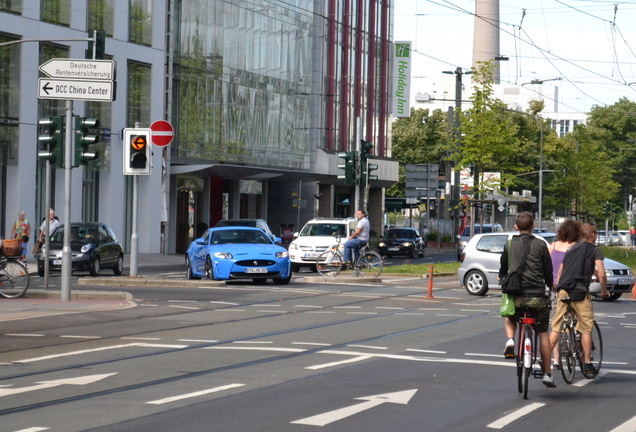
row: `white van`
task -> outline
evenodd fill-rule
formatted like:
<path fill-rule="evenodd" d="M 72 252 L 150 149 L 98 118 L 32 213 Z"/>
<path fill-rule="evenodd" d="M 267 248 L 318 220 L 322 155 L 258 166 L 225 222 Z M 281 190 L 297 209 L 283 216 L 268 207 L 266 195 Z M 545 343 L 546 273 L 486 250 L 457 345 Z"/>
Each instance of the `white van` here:
<path fill-rule="evenodd" d="M 301 266 L 309 266 L 312 271 L 316 271 L 315 264 L 319 255 L 335 244 L 339 236 L 343 243 L 348 236 L 355 230 L 357 224 L 357 220 L 353 218 L 339 219 L 316 218 L 307 222 L 301 231 L 293 234 L 293 239 L 289 246 L 288 251 L 292 265 L 292 271 L 298 272 Z"/>

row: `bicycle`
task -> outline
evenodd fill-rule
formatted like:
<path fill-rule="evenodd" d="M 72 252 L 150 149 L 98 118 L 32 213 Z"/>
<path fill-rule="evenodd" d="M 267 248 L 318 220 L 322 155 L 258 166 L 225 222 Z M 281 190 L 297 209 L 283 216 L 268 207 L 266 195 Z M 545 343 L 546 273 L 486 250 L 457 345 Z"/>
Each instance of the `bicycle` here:
<path fill-rule="evenodd" d="M 528 383 L 530 375 L 537 379 L 543 378 L 544 374 L 542 367 L 536 368 L 533 366 L 537 365 L 541 366 L 541 361 L 537 359 L 538 355 L 540 351 L 538 337 L 532 326 L 536 323 L 531 309 L 524 308 L 523 313 L 518 320 L 516 359 L 518 386 L 519 393 L 522 393 L 524 399 L 528 399 Z"/>
<path fill-rule="evenodd" d="M 7 298 L 18 298 L 23 296 L 29 288 L 29 273 L 26 265 L 15 258 L 5 257 L 0 257 L 0 296 Z"/>
<path fill-rule="evenodd" d="M 357 258 L 353 260 L 352 270 L 362 275 L 369 277 L 377 277 L 382 273 L 383 267 L 383 260 L 379 254 L 369 249 L 367 245 L 363 245 L 356 254 Z M 328 276 L 334 277 L 344 270 L 343 257 L 340 251 L 341 237 L 338 237 L 336 243 L 327 250 L 320 254 L 317 260 L 316 267 L 320 275 L 327 277 Z"/>
<path fill-rule="evenodd" d="M 577 360 L 582 373 L 586 378 L 591 379 L 595 377 L 595 374 L 586 373 L 585 368 L 585 361 L 581 341 L 581 333 L 576 330 L 577 320 L 575 311 L 571 304 L 572 300 L 568 297 L 560 300 L 567 305 L 567 311 L 559 330 L 558 345 L 559 359 L 562 375 L 566 383 L 571 384 L 574 379 Z M 592 333 L 591 362 L 599 372 L 601 368 L 603 353 L 603 344 L 601 331 L 596 321 L 593 322 Z"/>

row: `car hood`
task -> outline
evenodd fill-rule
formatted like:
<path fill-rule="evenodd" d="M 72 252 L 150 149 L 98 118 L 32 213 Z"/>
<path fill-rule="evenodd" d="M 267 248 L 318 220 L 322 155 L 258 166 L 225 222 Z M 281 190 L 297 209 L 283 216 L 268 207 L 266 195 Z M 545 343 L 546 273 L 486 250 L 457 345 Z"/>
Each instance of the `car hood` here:
<path fill-rule="evenodd" d="M 277 253 L 282 251 L 286 252 L 286 249 L 280 246 L 272 244 L 253 245 L 247 246 L 244 244 L 227 244 L 223 245 L 218 245 L 210 246 L 208 250 L 212 253 L 221 252 L 227 252 L 232 254 L 235 259 L 239 259 L 247 257 L 269 256 L 273 257 Z"/>
<path fill-rule="evenodd" d="M 63 243 L 59 242 L 50 242 L 50 254 L 54 254 L 57 252 L 61 252 L 63 249 Z M 82 247 L 87 243 L 82 243 L 77 241 L 75 242 L 70 242 L 71 251 L 74 252 L 80 252 Z"/>
<path fill-rule="evenodd" d="M 328 247 L 334 245 L 337 241 L 336 237 L 330 236 L 302 236 L 304 237 L 299 237 L 292 241 L 292 245 L 293 244 L 300 247 L 303 246 L 324 246 Z M 344 239 L 342 241 L 344 244 Z"/>
<path fill-rule="evenodd" d="M 606 270 L 609 269 L 629 269 L 629 267 L 617 261 L 608 258 L 604 258 L 603 263 Z"/>
<path fill-rule="evenodd" d="M 388 243 L 399 242 L 397 243 L 409 242 L 413 242 L 417 239 L 410 238 L 406 238 L 398 237 L 399 238 L 385 239 L 381 240 L 381 242 Z"/>

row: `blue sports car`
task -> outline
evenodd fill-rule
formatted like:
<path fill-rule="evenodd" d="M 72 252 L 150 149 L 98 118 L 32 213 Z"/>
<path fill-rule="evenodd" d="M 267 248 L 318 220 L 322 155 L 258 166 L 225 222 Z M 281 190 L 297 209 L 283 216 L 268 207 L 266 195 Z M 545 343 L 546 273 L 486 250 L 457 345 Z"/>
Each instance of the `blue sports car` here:
<path fill-rule="evenodd" d="M 288 284 L 291 279 L 291 271 L 290 260 L 286 249 L 272 241 L 260 228 L 228 226 L 207 229 L 202 236 L 191 243 L 186 253 L 186 276 L 189 280 L 203 277 L 213 280 L 241 280 L 250 279 L 257 283 L 265 283 L 266 279 L 272 279 L 275 284 Z"/>

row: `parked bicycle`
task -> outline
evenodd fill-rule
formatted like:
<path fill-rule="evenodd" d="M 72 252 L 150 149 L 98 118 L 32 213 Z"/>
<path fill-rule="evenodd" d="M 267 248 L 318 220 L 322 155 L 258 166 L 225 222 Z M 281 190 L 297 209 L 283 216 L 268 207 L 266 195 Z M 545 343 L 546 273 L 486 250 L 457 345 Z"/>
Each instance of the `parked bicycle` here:
<path fill-rule="evenodd" d="M 516 358 L 518 385 L 518 391 L 522 394 L 524 399 L 527 399 L 529 377 L 532 376 L 537 379 L 543 378 L 544 374 L 541 364 L 540 357 L 540 347 L 537 333 L 532 329 L 535 322 L 532 309 L 523 309 L 523 313 L 519 318 L 517 329 L 518 327 Z"/>
<path fill-rule="evenodd" d="M 382 273 L 383 267 L 383 261 L 381 256 L 377 253 L 371 250 L 365 245 L 354 253 L 355 259 L 352 259 L 351 271 L 357 272 L 362 276 L 373 277 L 377 277 Z M 341 271 L 345 270 L 343 264 L 344 260 L 341 251 L 341 243 L 342 237 L 338 237 L 336 243 L 330 248 L 319 256 L 317 260 L 316 266 L 320 275 L 333 277 L 338 275 Z"/>
<path fill-rule="evenodd" d="M 586 378 L 591 379 L 596 376 L 585 372 L 585 361 L 581 341 L 581 333 L 576 330 L 577 320 L 575 311 L 571 304 L 572 300 L 569 298 L 564 298 L 560 300 L 567 305 L 567 310 L 560 328 L 558 342 L 559 360 L 563 377 L 567 384 L 571 384 L 574 379 L 576 367 L 576 362 L 578 361 L 581 371 Z M 592 333 L 591 362 L 599 372 L 601 368 L 603 355 L 603 344 L 601 331 L 596 321 L 593 322 Z"/>
<path fill-rule="evenodd" d="M 0 296 L 7 298 L 18 298 L 23 296 L 29 288 L 29 274 L 27 268 L 27 266 L 16 258 L 2 256 L 0 259 Z"/>

